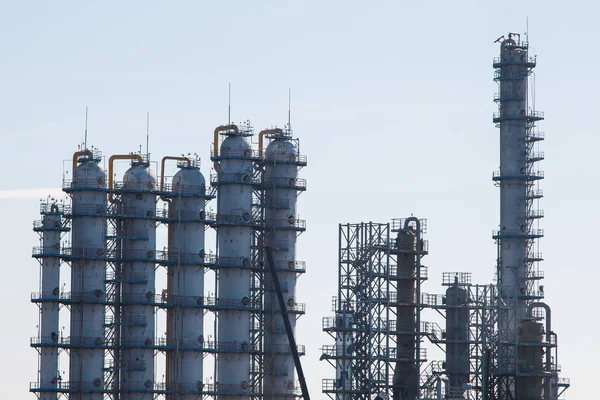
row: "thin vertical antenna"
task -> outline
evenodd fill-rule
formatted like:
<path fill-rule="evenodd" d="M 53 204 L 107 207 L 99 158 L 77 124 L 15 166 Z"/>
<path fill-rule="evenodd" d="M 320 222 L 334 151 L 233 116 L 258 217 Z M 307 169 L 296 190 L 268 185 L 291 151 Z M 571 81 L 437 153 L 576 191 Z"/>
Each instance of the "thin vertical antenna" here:
<path fill-rule="evenodd" d="M 228 98 L 228 125 L 232 124 L 231 123 L 231 82 L 229 83 Z"/>
<path fill-rule="evenodd" d="M 529 38 L 528 21 L 528 17 L 526 17 L 526 32 L 525 37 L 526 35 L 526 41 L 529 42 Z"/>
<path fill-rule="evenodd" d="M 149 158 L 149 112 L 147 112 L 147 124 L 146 147 L 146 153 L 148 160 Z"/>
<path fill-rule="evenodd" d="M 84 150 L 87 150 L 87 144 L 88 126 L 88 106 L 86 106 L 85 113 L 85 122 L 84 141 Z"/>
<path fill-rule="evenodd" d="M 291 129 L 291 88 L 289 88 L 288 91 L 288 129 Z"/>

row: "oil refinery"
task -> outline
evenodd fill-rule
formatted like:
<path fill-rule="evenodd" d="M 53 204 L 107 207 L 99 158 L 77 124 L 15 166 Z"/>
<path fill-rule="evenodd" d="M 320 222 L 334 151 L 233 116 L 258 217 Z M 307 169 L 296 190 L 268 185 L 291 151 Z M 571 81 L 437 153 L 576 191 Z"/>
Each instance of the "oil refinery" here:
<path fill-rule="evenodd" d="M 38 333 L 29 344 L 39 353 L 36 379 L 28 389 L 41 400 L 113 400 L 178 399 L 260 400 L 310 399 L 301 363 L 306 347 L 296 342 L 296 328 L 306 310 L 302 300 L 309 296 L 295 289 L 307 267 L 297 252 L 297 241 L 307 227 L 296 208 L 307 186 L 299 171 L 308 164 L 289 125 L 262 130 L 256 137 L 250 123 L 220 125 L 213 131 L 212 172 L 205 180 L 198 156 L 163 156 L 158 163 L 142 152 L 104 156 L 95 148 L 85 145 L 73 154 L 70 173 L 62 179 L 67 201 L 41 201 L 41 220 L 33 222 L 41 244 L 32 250 L 40 266 L 39 290 L 30 297 L 39 309 Z M 499 107 L 492 120 L 500 132 L 500 167 L 491 177 L 500 192 L 500 227 L 491 234 L 498 250 L 494 283 L 473 283 L 470 272 L 441 272 L 444 293 L 434 295 L 425 290 L 430 271 L 423 263 L 430 252 L 426 220 L 411 215 L 386 221 L 339 224 L 338 281 L 330 315 L 322 318 L 322 329 L 331 340 L 310 357 L 331 365 L 331 376 L 322 377 L 321 398 L 344 400 L 560 400 L 571 383 L 561 375 L 556 333 L 551 329 L 551 307 L 545 303 L 539 239 L 543 238 L 540 182 L 545 175 L 535 167 L 545 156 L 538 148 L 544 137 L 537 124 L 545 118 L 530 99 L 533 88 L 529 81 L 537 59 L 529 55 L 529 43 L 516 33 L 499 38 L 500 54 L 493 62 L 494 78 L 499 88 L 494 100 Z M 427 345 L 433 346 L 443 358 L 429 359 Z M 207 228 L 215 230 L 216 244 L 205 241 Z M 120 181 L 116 173 L 127 163 Z M 162 244 L 160 230 L 167 232 Z"/>

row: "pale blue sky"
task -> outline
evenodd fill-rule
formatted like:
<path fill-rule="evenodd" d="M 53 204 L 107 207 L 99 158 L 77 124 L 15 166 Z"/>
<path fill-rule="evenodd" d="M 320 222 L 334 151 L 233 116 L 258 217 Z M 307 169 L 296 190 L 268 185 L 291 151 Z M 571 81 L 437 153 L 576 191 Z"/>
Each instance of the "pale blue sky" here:
<path fill-rule="evenodd" d="M 320 378 L 333 378 L 333 370 L 319 359 L 318 347 L 332 342 L 321 330 L 321 317 L 331 316 L 331 298 L 336 292 L 337 223 L 386 220 L 413 214 L 429 219 L 430 256 L 426 259 L 431 279 L 422 290 L 437 294 L 442 271 L 472 271 L 474 280 L 485 284 L 491 280 L 496 256 L 491 234 L 499 222 L 498 193 L 490 178 L 498 166 L 498 132 L 492 123 L 494 84 L 491 64 L 499 49 L 492 41 L 509 31 L 524 32 L 528 15 L 532 54 L 538 54 L 536 105 L 548 118 L 540 125 L 547 139 L 539 148 L 546 153 L 543 208 L 547 217 L 542 222 L 546 299 L 553 309 L 553 329 L 558 333 L 563 374 L 573 381 L 567 398 L 576 399 L 595 393 L 595 357 L 600 351 L 596 337 L 595 296 L 600 279 L 594 254 L 599 218 L 594 199 L 595 162 L 600 142 L 593 119 L 600 90 L 597 7 L 593 2 L 503 1 L 444 1 L 414 2 L 388 1 L 241 1 L 219 2 L 185 1 L 75 1 L 57 2 L 0 0 L 0 138 L 0 165 L 4 171 L 0 186 L 2 268 L 4 272 L 0 308 L 3 323 L 0 374 L 6 383 L 0 387 L 0 399 L 31 399 L 27 385 L 36 379 L 36 352 L 28 347 L 30 336 L 36 336 L 37 307 L 29 303 L 30 292 L 37 291 L 38 266 L 30 257 L 31 247 L 38 243 L 30 222 L 38 218 L 38 198 L 5 191 L 60 187 L 63 165 L 83 138 L 84 106 L 90 106 L 89 142 L 108 154 L 135 151 L 144 140 L 146 111 L 151 113 L 150 150 L 156 160 L 164 155 L 196 152 L 203 157 L 202 173 L 209 175 L 212 129 L 227 120 L 227 82 L 233 85 L 232 120 L 250 119 L 256 130 L 287 122 L 287 88 L 292 87 L 292 125 L 310 164 L 301 173 L 308 181 L 308 191 L 299 198 L 300 217 L 307 220 L 308 231 L 299 238 L 298 260 L 307 260 L 307 274 L 301 278 L 297 300 L 307 302 L 307 315 L 298 323 L 298 342 L 307 345 L 307 356 L 302 358 L 314 398 L 320 398 Z"/>

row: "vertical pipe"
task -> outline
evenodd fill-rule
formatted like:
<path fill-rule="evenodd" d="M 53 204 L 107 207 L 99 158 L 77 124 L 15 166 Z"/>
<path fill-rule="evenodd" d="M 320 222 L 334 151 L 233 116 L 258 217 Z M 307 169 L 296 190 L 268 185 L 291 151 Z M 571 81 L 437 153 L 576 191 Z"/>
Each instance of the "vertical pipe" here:
<path fill-rule="evenodd" d="M 546 344 L 549 345 L 552 343 L 552 336 L 555 335 L 552 331 L 551 324 L 551 308 L 546 303 L 540 302 L 533 302 L 529 304 L 527 312 L 530 317 L 532 317 L 533 309 L 538 308 L 542 308 L 545 310 L 546 326 L 545 324 L 546 340 Z M 545 371 L 547 375 L 545 379 L 544 391 L 545 395 L 545 399 L 552 399 L 551 395 L 552 391 L 552 380 L 550 376 L 552 369 L 552 359 L 551 348 L 549 347 L 545 349 Z"/>
<path fill-rule="evenodd" d="M 165 187 L 165 180 L 166 176 L 165 169 L 166 160 L 185 161 L 189 167 L 191 164 L 191 160 L 186 157 L 172 156 L 166 156 L 161 159 L 160 176 L 160 185 L 159 190 L 161 194 L 160 199 L 167 204 L 168 233 L 167 246 L 169 257 L 171 260 L 172 238 L 172 229 L 171 225 L 172 211 L 172 203 L 170 198 L 166 196 Z M 166 338 L 167 344 L 171 347 L 174 345 L 172 335 L 171 328 L 172 325 L 173 311 L 169 306 L 166 311 Z M 177 347 L 175 347 L 175 350 L 170 350 L 166 352 L 166 362 L 165 380 L 167 383 L 171 382 L 171 375 L 174 368 L 173 361 L 173 354 Z M 167 268 L 167 294 L 171 293 L 173 269 L 170 264 Z"/>

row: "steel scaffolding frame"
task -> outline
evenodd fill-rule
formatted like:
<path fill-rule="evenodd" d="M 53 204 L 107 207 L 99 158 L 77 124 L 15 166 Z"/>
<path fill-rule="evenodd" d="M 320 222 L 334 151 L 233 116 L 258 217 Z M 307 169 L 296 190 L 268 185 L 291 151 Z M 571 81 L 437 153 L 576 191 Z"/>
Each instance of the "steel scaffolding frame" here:
<path fill-rule="evenodd" d="M 50 304 L 51 312 L 57 316 L 53 322 L 59 327 L 59 313 L 61 308 L 60 297 L 60 287 L 54 288 L 52 292 L 44 292 L 44 270 L 49 259 L 55 265 L 57 276 L 53 276 L 58 282 L 60 275 L 60 268 L 63 263 L 61 242 L 63 237 L 70 232 L 70 220 L 64 217 L 65 213 L 70 213 L 70 206 L 49 199 L 40 203 L 40 210 L 41 220 L 33 222 L 33 230 L 39 235 L 41 247 L 33 249 L 32 255 L 39 262 L 40 270 L 39 295 L 33 293 L 30 300 L 37 305 L 39 309 L 38 336 L 30 339 L 30 346 L 38 351 L 38 371 L 37 382 L 30 384 L 30 390 L 40 399 L 56 398 L 64 394 L 61 390 L 62 378 L 57 367 L 57 375 L 49 383 L 44 381 L 42 374 L 49 371 L 42 371 L 42 353 L 50 351 L 55 359 L 56 363 L 60 364 L 59 357 L 63 348 L 62 344 L 63 338 L 58 332 L 53 332 L 50 337 L 44 336 L 43 331 L 44 306 Z M 52 246 L 52 250 L 45 250 L 49 247 L 46 241 L 53 238 L 56 243 Z M 53 219 L 57 220 L 53 224 L 49 224 Z M 53 232 L 58 236 L 47 235 Z"/>
<path fill-rule="evenodd" d="M 106 305 L 105 335 L 105 342 L 114 344 L 105 348 L 105 362 L 113 363 L 114 366 L 119 366 L 121 361 L 120 346 L 120 334 L 122 326 L 121 313 L 121 283 L 123 278 L 122 273 L 122 266 L 120 258 L 121 250 L 121 242 L 120 238 L 123 233 L 123 219 L 116 217 L 124 212 L 120 194 L 118 191 L 113 191 L 113 202 L 108 208 L 106 216 L 107 216 L 108 232 L 112 231 L 114 235 L 107 234 L 106 247 L 107 253 L 117 255 L 115 258 L 107 260 L 107 269 L 106 292 L 107 298 L 111 298 L 115 300 Z M 107 394 L 106 398 L 110 400 L 120 400 L 120 368 L 106 368 L 104 377 Z M 137 324 L 146 324 L 148 321 L 138 321 Z"/>
<path fill-rule="evenodd" d="M 462 272 L 444 272 L 442 278 L 442 285 L 447 286 L 452 284 L 456 278 L 460 287 L 467 290 L 467 303 L 461 306 L 469 309 L 468 341 L 469 351 L 468 355 L 470 364 L 469 376 L 470 389 L 465 391 L 468 400 L 484 400 L 486 391 L 485 372 L 486 351 L 490 348 L 494 335 L 496 320 L 495 298 L 496 294 L 496 289 L 494 285 L 479 285 L 471 283 L 471 274 Z M 422 389 L 424 393 L 424 398 L 435 398 L 435 393 L 437 389 L 434 385 L 436 377 L 445 374 L 445 363 L 440 361 L 432 361 L 421 376 Z M 430 342 L 445 352 L 446 338 L 446 330 L 436 323 L 426 322 L 422 326 Z M 442 317 L 446 318 L 446 309 L 451 306 L 446 304 L 443 294 L 441 304 L 433 304 L 429 306 L 438 312 Z"/>
<path fill-rule="evenodd" d="M 339 225 L 339 245 L 338 294 L 334 301 L 334 310 L 337 315 L 352 314 L 352 326 L 342 327 L 351 338 L 351 344 L 343 350 L 343 354 L 337 354 L 334 346 L 330 348 L 324 345 L 322 359 L 326 360 L 336 369 L 344 368 L 339 361 L 349 360 L 351 364 L 350 376 L 344 375 L 348 371 L 342 371 L 342 375 L 333 379 L 323 379 L 323 391 L 333 399 L 369 399 L 372 394 L 380 392 L 390 393 L 391 377 L 393 373 L 392 364 L 388 362 L 389 355 L 389 306 L 389 280 L 385 279 L 389 272 L 389 246 L 390 224 L 371 223 L 366 223 Z M 335 339 L 336 325 L 325 330 Z M 345 380 L 351 380 L 349 387 Z M 372 329 L 372 327 L 381 327 L 381 329 Z"/>
<path fill-rule="evenodd" d="M 323 319 L 323 329 L 336 341 L 336 345 L 323 346 L 321 359 L 329 362 L 336 370 L 336 379 L 323 379 L 322 391 L 332 399 L 345 400 L 367 400 L 375 396 L 393 398 L 393 380 L 396 364 L 400 362 L 413 365 L 416 371 L 417 389 L 420 366 L 426 360 L 425 349 L 421 349 L 421 339 L 425 332 L 421 329 L 420 314 L 423 307 L 420 292 L 421 284 L 426 278 L 426 273 L 422 274 L 421 257 L 427 253 L 427 243 L 420 238 L 427 223 L 413 217 L 406 219 L 398 219 L 386 224 L 369 222 L 365 223 L 339 225 L 338 293 L 333 302 L 333 307 L 336 317 Z M 398 307 L 410 307 L 414 312 L 414 318 L 410 326 L 397 326 Z M 398 257 L 403 253 L 414 257 L 410 274 L 402 277 L 398 273 Z M 414 229 L 420 232 L 412 245 L 392 237 L 390 233 Z M 413 337 L 414 348 L 407 352 L 398 348 L 398 337 Z M 405 280 L 414 282 L 414 293 L 399 293 L 399 282 Z M 345 338 L 340 344 L 340 337 Z"/>
<path fill-rule="evenodd" d="M 258 350 L 251 355 L 251 373 L 250 386 L 252 390 L 251 400 L 261 400 L 263 397 L 263 381 L 265 373 L 265 352 L 264 345 L 265 325 L 264 302 L 266 283 L 265 278 L 266 270 L 264 249 L 260 244 L 265 242 L 264 220 L 265 200 L 264 192 L 261 186 L 255 186 L 253 193 L 252 218 L 256 221 L 260 221 L 260 225 L 253 230 L 251 264 L 256 267 L 253 268 L 251 278 L 251 301 L 258 305 L 256 312 L 251 313 L 251 329 L 250 344 Z M 253 180 L 261 183 L 264 171 L 264 165 L 258 162 L 255 165 Z"/>

